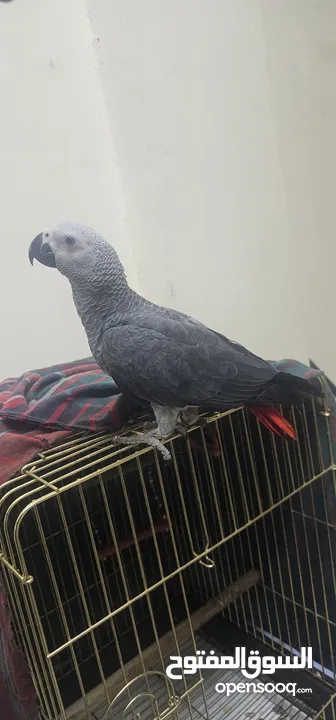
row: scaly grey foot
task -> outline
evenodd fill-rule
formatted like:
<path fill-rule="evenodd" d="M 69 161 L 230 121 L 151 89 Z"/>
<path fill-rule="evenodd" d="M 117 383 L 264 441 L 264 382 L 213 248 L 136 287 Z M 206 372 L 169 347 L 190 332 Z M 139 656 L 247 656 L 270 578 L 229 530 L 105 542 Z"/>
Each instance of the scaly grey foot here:
<path fill-rule="evenodd" d="M 157 428 L 157 423 L 154 421 L 146 421 L 143 425 L 143 432 L 146 434 L 156 430 Z"/>
<path fill-rule="evenodd" d="M 138 433 L 132 433 L 131 435 L 119 436 L 112 436 L 112 444 L 131 446 L 129 447 L 136 447 L 143 444 L 157 449 L 161 454 L 165 461 L 171 461 L 171 455 L 169 451 L 163 443 L 161 439 L 151 432 L 140 432 Z"/>
<path fill-rule="evenodd" d="M 183 438 L 186 438 L 188 435 L 188 429 L 190 429 L 190 426 L 185 424 L 182 419 L 180 420 L 178 420 L 175 425 L 175 431 L 179 433 Z"/>

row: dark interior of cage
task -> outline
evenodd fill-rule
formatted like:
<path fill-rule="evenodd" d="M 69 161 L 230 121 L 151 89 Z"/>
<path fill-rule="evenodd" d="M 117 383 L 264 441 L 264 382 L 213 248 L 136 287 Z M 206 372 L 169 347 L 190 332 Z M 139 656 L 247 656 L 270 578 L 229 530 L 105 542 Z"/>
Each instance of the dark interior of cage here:
<path fill-rule="evenodd" d="M 108 677 L 133 657 L 143 650 L 181 621 L 190 613 L 199 608 L 252 568 L 260 569 L 261 581 L 224 610 L 204 630 L 219 647 L 221 632 L 228 639 L 227 624 L 231 624 L 231 644 L 258 643 L 278 654 L 305 646 L 313 647 L 313 659 L 320 677 L 332 687 L 335 660 L 332 648 L 336 647 L 335 567 L 336 563 L 336 508 L 333 478 L 327 474 L 298 491 L 302 484 L 322 471 L 321 447 L 316 435 L 313 415 L 306 411 L 296 416 L 300 443 L 286 442 L 261 429 L 254 420 L 239 412 L 214 423 L 221 453 L 210 450 L 202 428 L 174 441 L 173 462 L 166 464 L 152 451 L 106 472 L 104 456 L 96 461 L 101 474 L 39 505 L 26 516 L 22 525 L 21 538 L 28 570 L 34 577 L 33 594 L 49 653 L 83 633 L 80 638 L 55 655 L 52 662 L 63 702 L 67 706 L 100 683 L 103 675 Z M 229 538 L 209 554 L 214 567 L 207 567 L 194 557 L 224 538 Z M 107 621 L 101 621 L 122 606 L 126 606 Z M 97 623 L 96 629 L 89 634 L 86 629 Z M 156 584 L 156 588 L 146 595 L 146 589 Z M 177 570 L 188 563 L 182 574 Z M 26 624 L 34 622 L 27 614 Z"/>

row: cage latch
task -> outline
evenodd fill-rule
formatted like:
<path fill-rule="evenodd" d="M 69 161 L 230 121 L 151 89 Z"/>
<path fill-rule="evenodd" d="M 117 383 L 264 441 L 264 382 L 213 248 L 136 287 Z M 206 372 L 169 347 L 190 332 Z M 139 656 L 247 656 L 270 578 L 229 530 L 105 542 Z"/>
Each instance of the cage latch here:
<path fill-rule="evenodd" d="M 60 491 L 59 487 L 58 487 L 53 483 L 46 480 L 42 477 L 38 476 L 35 472 L 36 468 L 35 464 L 31 469 L 28 464 L 27 466 L 22 467 L 21 471 L 23 475 L 24 474 L 27 475 L 32 478 L 36 481 L 43 484 L 43 485 L 47 487 L 51 490 L 57 493 L 61 492 Z"/>
<path fill-rule="evenodd" d="M 22 573 L 13 565 L 10 562 L 2 551 L 0 551 L 0 563 L 8 570 L 23 584 L 30 584 L 34 581 L 34 577 L 30 575 L 25 575 Z"/>

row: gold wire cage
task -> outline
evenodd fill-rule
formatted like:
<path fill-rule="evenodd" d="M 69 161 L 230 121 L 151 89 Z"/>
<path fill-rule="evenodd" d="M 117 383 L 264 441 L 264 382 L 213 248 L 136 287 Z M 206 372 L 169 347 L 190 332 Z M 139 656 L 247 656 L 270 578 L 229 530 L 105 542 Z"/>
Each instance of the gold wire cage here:
<path fill-rule="evenodd" d="M 297 430 L 298 442 L 286 442 L 272 435 L 243 409 L 206 418 L 206 425 L 191 429 L 186 438 L 177 437 L 168 442 L 172 460 L 167 465 L 153 448 L 114 448 L 106 435 L 76 436 L 73 440 L 43 454 L 1 488 L 1 552 L 2 574 L 17 641 L 28 659 L 43 718 L 69 720 L 167 720 L 216 720 L 225 716 L 269 720 L 283 718 L 336 720 L 335 656 L 336 638 L 336 519 L 335 468 L 328 412 L 318 412 L 314 404 L 288 411 L 288 417 Z M 260 697 L 234 700 L 213 694 L 214 676 L 198 673 L 173 683 L 165 673 L 170 655 L 194 654 L 199 647 L 225 649 L 229 640 L 232 645 L 269 647 L 277 654 L 305 646 L 313 647 L 314 669 L 304 673 L 308 690 L 295 698 L 278 698 L 262 705 Z"/>

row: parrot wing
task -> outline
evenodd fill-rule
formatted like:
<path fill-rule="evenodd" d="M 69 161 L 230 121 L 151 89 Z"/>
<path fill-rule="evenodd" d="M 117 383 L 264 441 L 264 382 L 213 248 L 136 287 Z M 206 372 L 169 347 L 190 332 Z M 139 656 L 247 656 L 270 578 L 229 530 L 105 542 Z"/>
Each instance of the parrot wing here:
<path fill-rule="evenodd" d="M 241 346 L 214 332 L 200 323 L 179 313 L 145 310 L 125 317 L 120 324 L 105 331 L 99 361 L 105 371 L 113 376 L 120 389 L 146 401 L 170 406 L 183 407 L 190 405 L 214 409 L 222 409 L 238 407 L 256 399 L 265 386 L 278 373 L 273 367 Z"/>

